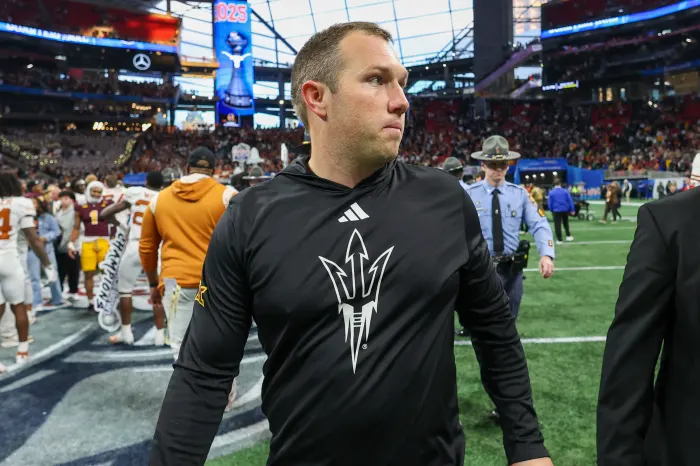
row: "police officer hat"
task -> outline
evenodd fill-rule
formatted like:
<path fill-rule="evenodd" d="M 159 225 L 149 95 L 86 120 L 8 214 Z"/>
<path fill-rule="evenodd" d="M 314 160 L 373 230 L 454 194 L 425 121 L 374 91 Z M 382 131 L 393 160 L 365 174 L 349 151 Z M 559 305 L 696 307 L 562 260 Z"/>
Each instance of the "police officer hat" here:
<path fill-rule="evenodd" d="M 471 154 L 471 157 L 476 160 L 487 161 L 501 161 L 514 160 L 521 157 L 520 153 L 509 150 L 509 143 L 505 138 L 499 135 L 494 135 L 485 140 L 482 146 L 482 151 L 478 151 Z"/>
<path fill-rule="evenodd" d="M 305 130 L 303 141 L 300 145 L 293 147 L 291 151 L 297 155 L 310 155 L 311 151 L 311 142 L 309 133 Z"/>
<path fill-rule="evenodd" d="M 463 167 L 461 163 L 457 158 L 453 157 L 446 158 L 441 167 L 442 170 L 453 174 L 463 170 Z"/>
<path fill-rule="evenodd" d="M 310 141 L 304 141 L 303 143 L 293 148 L 291 152 L 298 155 L 310 155 L 311 151 L 311 145 Z"/>
<path fill-rule="evenodd" d="M 253 166 L 247 175 L 242 177 L 243 180 L 266 180 L 272 177 L 265 174 L 262 168 L 258 166 Z"/>

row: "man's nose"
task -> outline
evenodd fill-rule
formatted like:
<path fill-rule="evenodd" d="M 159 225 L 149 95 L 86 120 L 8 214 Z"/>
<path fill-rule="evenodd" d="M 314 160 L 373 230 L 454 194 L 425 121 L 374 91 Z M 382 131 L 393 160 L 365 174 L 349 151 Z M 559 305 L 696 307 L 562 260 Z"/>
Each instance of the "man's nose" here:
<path fill-rule="evenodd" d="M 390 92 L 389 109 L 390 112 L 395 114 L 402 115 L 406 113 L 409 107 L 409 103 L 406 96 L 404 89 L 400 86 L 396 86 L 391 88 Z"/>

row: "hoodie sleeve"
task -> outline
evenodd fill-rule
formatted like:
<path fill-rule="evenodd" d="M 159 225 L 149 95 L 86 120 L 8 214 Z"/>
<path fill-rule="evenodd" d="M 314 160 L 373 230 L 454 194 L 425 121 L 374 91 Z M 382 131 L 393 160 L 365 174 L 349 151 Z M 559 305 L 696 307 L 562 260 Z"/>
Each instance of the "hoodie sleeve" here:
<path fill-rule="evenodd" d="M 151 208 L 147 208 L 142 219 L 142 228 L 141 237 L 139 243 L 139 253 L 141 264 L 145 272 L 156 271 L 158 267 L 158 263 L 159 247 L 162 239 L 158 231 L 154 214 Z"/>
<path fill-rule="evenodd" d="M 510 464 L 549 456 L 544 444 L 533 403 L 529 375 L 524 351 L 509 306 L 509 302 L 501 281 L 494 267 L 485 241 L 482 235 L 476 210 L 471 200 L 464 195 L 463 208 L 466 241 L 469 257 L 468 261 L 460 270 L 460 289 L 456 307 L 460 321 L 471 333 L 473 347 L 481 369 L 482 383 L 501 416 L 501 425 L 506 456 Z"/>
<path fill-rule="evenodd" d="M 150 465 L 203 465 L 221 421 L 233 380 L 238 374 L 252 320 L 252 296 L 246 279 L 241 242 L 234 224 L 235 213 L 233 205 L 225 212 L 214 231 L 204 264 L 201 283 L 196 297 L 192 316 L 160 413 L 150 455 Z"/>

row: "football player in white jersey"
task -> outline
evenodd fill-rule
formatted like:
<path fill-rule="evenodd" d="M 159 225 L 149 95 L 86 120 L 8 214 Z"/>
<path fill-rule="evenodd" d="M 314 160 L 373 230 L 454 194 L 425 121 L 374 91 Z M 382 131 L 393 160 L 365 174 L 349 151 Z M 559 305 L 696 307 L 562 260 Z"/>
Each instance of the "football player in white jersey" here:
<path fill-rule="evenodd" d="M 126 190 L 123 186 L 118 184 L 118 178 L 113 175 L 107 175 L 104 180 L 105 188 L 103 198 L 111 201 L 115 204 L 120 202 L 123 198 Z M 114 217 L 118 224 L 125 225 L 128 223 L 129 213 L 125 211 L 117 213 Z M 110 227 L 110 237 L 113 238 L 116 233 L 116 225 L 112 224 Z"/>
<path fill-rule="evenodd" d="M 119 273 L 117 286 L 120 298 L 120 312 L 122 320 L 121 333 L 111 336 L 110 341 L 114 343 L 134 344 L 134 338 L 131 327 L 131 315 L 133 310 L 132 293 L 135 287 L 137 279 L 142 269 L 139 254 L 139 241 L 141 234 L 141 222 L 146 209 L 151 201 L 163 187 L 164 179 L 161 172 L 154 171 L 147 174 L 146 187 L 131 187 L 126 190 L 120 202 L 108 207 L 100 213 L 100 218 L 107 219 L 114 217 L 118 221 L 120 213 L 130 209 L 128 220 L 129 235 L 128 242 L 119 266 Z M 164 337 L 165 317 L 164 311 L 158 306 L 154 306 L 154 318 L 157 331 L 156 332 L 155 345 L 165 345 Z"/>
<path fill-rule="evenodd" d="M 85 180 L 79 178 L 74 180 L 71 184 L 71 189 L 74 193 L 76 198 L 76 203 L 80 205 L 84 204 L 87 202 L 85 194 L 86 184 Z"/>
<path fill-rule="evenodd" d="M 39 258 L 45 270 L 49 283 L 57 280 L 57 273 L 52 266 L 35 229 L 35 207 L 31 200 L 23 197 L 18 179 L 12 173 L 0 173 L 0 288 L 14 315 L 19 338 L 18 350 L 16 356 L 16 364 L 23 364 L 29 359 L 28 341 L 29 324 L 24 303 L 25 298 L 24 285 L 25 278 L 17 248 L 17 238 L 21 230 L 25 234 L 29 245 Z M 4 311 L 4 305 L 0 310 Z"/>

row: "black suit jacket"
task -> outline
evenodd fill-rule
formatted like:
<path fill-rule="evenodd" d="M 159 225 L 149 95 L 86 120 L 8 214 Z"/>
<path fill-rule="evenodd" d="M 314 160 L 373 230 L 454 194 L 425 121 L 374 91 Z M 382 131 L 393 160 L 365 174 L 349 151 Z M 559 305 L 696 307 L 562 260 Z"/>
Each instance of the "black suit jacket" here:
<path fill-rule="evenodd" d="M 597 415 L 598 466 L 639 466 L 643 465 L 694 466 L 700 464 L 700 187 L 641 206 L 639 210 L 637 228 L 628 259 L 605 349 Z M 655 385 L 654 372 L 661 351 L 661 362 Z"/>

